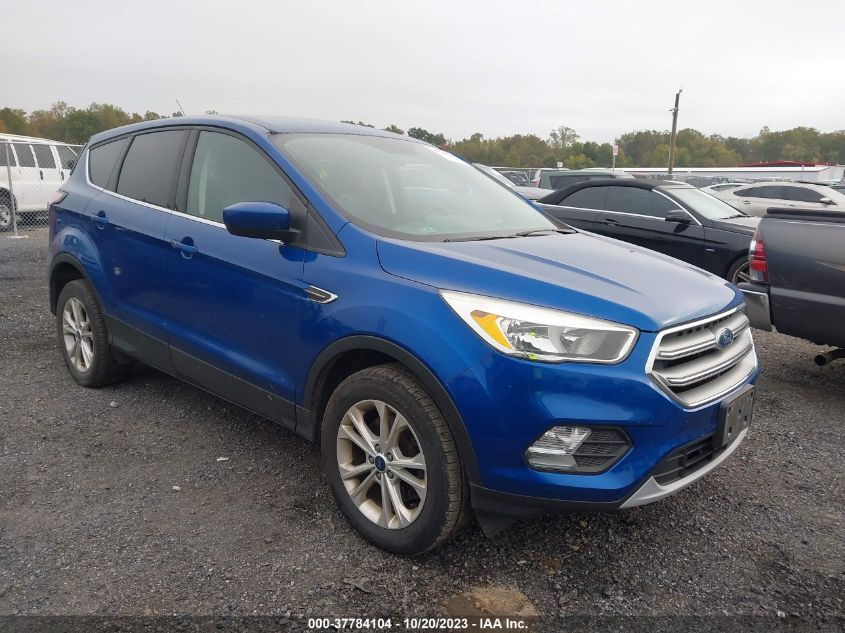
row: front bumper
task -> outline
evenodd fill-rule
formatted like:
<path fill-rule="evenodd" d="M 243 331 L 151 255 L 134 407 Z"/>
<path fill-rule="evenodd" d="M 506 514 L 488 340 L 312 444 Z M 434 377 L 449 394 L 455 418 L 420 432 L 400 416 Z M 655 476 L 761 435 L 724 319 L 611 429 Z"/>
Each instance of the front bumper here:
<path fill-rule="evenodd" d="M 744 295 L 746 306 L 746 314 L 752 326 L 752 327 L 767 331 L 772 331 L 772 322 L 768 287 L 751 283 L 740 283 L 738 286 Z"/>
<path fill-rule="evenodd" d="M 608 511 L 655 501 L 683 488 L 718 466 L 735 450 L 745 434 L 712 456 L 698 469 L 671 483 L 652 481 L 659 465 L 679 449 L 713 435 L 718 426 L 721 401 L 738 393 L 756 379 L 757 369 L 742 383 L 716 401 L 697 408 L 686 408 L 663 392 L 644 372 L 656 335 L 643 331 L 638 345 L 626 361 L 617 365 L 541 364 L 493 353 L 452 380 L 448 386 L 474 447 L 480 477 L 472 483 L 472 504 L 478 514 L 520 518 L 567 511 Z M 540 470 L 528 466 L 524 450 L 549 428 L 558 425 L 621 428 L 632 442 L 629 450 L 609 468 L 593 474 Z"/>

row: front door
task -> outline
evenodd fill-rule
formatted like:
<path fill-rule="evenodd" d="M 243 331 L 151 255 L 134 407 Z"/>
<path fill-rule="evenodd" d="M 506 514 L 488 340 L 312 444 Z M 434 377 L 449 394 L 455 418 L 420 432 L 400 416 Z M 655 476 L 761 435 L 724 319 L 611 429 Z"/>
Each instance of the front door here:
<path fill-rule="evenodd" d="M 651 190 L 628 186 L 610 186 L 605 206 L 606 211 L 597 216 L 593 228 L 595 232 L 636 244 L 698 266 L 702 264 L 704 244 L 704 230 L 687 212 L 682 210 L 677 204 L 662 194 Z M 689 223 L 675 221 L 667 219 L 667 214 L 671 211 L 682 211 L 689 219 Z"/>
<path fill-rule="evenodd" d="M 223 225 L 223 208 L 236 203 L 251 201 L 274 202 L 290 210 L 293 223 L 304 217 L 305 209 L 275 165 L 260 150 L 242 138 L 223 132 L 201 131 L 196 136 L 196 146 L 189 175 L 182 186 L 187 191 L 180 195 L 180 212 L 173 215 L 167 229 L 164 269 L 167 299 L 168 333 L 173 365 L 179 375 L 200 386 L 263 415 L 292 426 L 295 415 L 294 407 L 296 383 L 293 369 L 298 352 L 300 309 L 305 296 L 302 278 L 305 250 L 275 241 L 232 236 Z"/>

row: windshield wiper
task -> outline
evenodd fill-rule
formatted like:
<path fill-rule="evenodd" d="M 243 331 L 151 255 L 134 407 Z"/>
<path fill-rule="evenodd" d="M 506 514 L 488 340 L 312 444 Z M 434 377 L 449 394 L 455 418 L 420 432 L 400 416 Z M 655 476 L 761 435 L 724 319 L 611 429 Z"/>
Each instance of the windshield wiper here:
<path fill-rule="evenodd" d="M 515 234 L 510 237 L 523 237 L 536 236 L 547 235 L 555 233 L 564 234 L 568 234 L 575 233 L 575 231 L 571 229 L 565 229 L 562 228 L 558 229 L 538 229 L 521 232 Z"/>
<path fill-rule="evenodd" d="M 509 239 L 521 237 L 539 236 L 548 235 L 556 233 L 563 234 L 569 234 L 577 232 L 572 229 L 560 229 L 537 229 L 520 232 L 512 234 L 491 236 L 470 237 L 460 238 L 447 238 L 442 241 L 445 242 L 487 241 L 490 240 Z"/>

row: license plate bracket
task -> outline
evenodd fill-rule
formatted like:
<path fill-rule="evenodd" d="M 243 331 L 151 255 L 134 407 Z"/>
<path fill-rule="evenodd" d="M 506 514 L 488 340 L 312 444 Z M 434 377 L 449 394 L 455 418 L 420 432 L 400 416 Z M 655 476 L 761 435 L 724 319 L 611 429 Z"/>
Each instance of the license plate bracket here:
<path fill-rule="evenodd" d="M 719 420 L 716 432 L 713 437 L 713 447 L 719 449 L 733 442 L 742 432 L 750 426 L 753 412 L 754 388 L 752 384 L 742 391 L 721 403 L 719 411 Z"/>

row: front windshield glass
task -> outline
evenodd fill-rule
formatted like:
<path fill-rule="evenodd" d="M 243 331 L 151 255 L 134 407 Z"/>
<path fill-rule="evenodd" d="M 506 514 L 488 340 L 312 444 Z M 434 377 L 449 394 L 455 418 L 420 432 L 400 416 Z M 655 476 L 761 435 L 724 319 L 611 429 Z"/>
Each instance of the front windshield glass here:
<path fill-rule="evenodd" d="M 496 170 L 491 167 L 477 163 L 472 164 L 480 170 L 487 174 L 492 178 L 511 189 L 514 187 L 514 183 L 506 177 Z"/>
<path fill-rule="evenodd" d="M 713 196 L 698 189 L 690 188 L 675 188 L 667 190 L 670 194 L 706 218 L 711 219 L 723 219 L 745 215 L 726 203 Z"/>
<path fill-rule="evenodd" d="M 555 230 L 555 226 L 532 205 L 455 156 L 426 144 L 398 139 L 346 134 L 286 134 L 273 136 L 274 143 L 293 161 L 307 179 L 331 201 L 336 208 L 353 222 L 381 235 L 421 240 L 465 239 L 511 235 L 517 232 Z"/>

